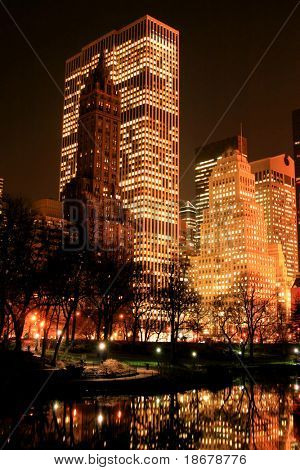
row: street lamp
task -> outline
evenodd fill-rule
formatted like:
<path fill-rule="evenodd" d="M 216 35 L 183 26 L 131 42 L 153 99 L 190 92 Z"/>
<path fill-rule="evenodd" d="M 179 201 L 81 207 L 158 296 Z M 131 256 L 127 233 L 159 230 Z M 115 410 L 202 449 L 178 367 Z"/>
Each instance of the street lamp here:
<path fill-rule="evenodd" d="M 293 352 L 296 354 L 300 353 L 299 352 L 299 348 L 295 347 Z"/>
<path fill-rule="evenodd" d="M 104 357 L 106 349 L 106 343 L 102 341 L 98 344 L 99 356 L 100 362 L 103 362 Z"/>
<path fill-rule="evenodd" d="M 193 358 L 196 358 L 197 356 L 197 352 L 196 351 L 192 351 L 192 353 L 191 353 Z"/>
<path fill-rule="evenodd" d="M 159 354 L 163 351 L 162 350 L 161 347 L 157 347 L 156 349 L 156 353 Z"/>

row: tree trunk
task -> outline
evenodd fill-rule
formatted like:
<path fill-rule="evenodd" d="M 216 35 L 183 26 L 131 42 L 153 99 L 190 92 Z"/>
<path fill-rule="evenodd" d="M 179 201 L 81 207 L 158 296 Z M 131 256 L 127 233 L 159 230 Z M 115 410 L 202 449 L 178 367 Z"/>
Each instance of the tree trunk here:
<path fill-rule="evenodd" d="M 250 361 L 253 362 L 254 356 L 254 343 L 252 337 L 249 342 L 249 351 Z"/>
<path fill-rule="evenodd" d="M 48 339 L 48 332 L 45 327 L 44 331 L 42 343 L 41 358 L 45 358 L 46 354 Z"/>
<path fill-rule="evenodd" d="M 75 341 L 76 325 L 76 313 L 74 313 L 73 316 L 72 326 L 71 339 L 71 343 L 73 346 L 74 341 Z"/>
<path fill-rule="evenodd" d="M 22 350 L 22 337 L 24 326 L 24 320 L 22 319 L 20 320 L 14 319 L 14 323 L 15 339 L 15 351 L 19 351 L 18 352 Z"/>
<path fill-rule="evenodd" d="M 53 356 L 51 363 L 54 366 L 56 366 L 56 364 L 60 347 L 61 345 L 64 334 L 65 334 L 69 327 L 70 317 L 67 320 L 66 324 L 65 324 L 61 334 L 56 344 Z"/>

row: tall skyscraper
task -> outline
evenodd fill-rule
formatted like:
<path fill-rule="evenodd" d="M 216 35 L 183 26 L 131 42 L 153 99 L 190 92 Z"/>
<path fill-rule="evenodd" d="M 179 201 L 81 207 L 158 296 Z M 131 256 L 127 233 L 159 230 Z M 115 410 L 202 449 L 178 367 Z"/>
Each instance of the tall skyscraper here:
<path fill-rule="evenodd" d="M 79 53 L 67 60 L 66 67 L 60 185 L 60 192 L 77 172 L 78 127 L 80 91 L 88 74 L 98 64 L 100 52 L 104 52 L 107 67 L 121 100 L 120 153 L 120 182 L 124 206 L 130 210 L 136 222 L 136 229 L 134 239 L 134 259 L 143 264 L 145 273 L 147 273 L 157 288 L 161 286 L 168 270 L 169 263 L 178 256 L 179 162 L 179 35 L 178 31 L 147 15 L 123 28 L 111 32 L 84 47 Z"/>
<path fill-rule="evenodd" d="M 195 249 L 196 220 L 196 209 L 194 205 L 189 201 L 181 201 L 180 205 L 179 214 L 181 231 L 180 244 L 180 253 L 184 255 L 190 253 L 188 254 L 194 253 Z"/>
<path fill-rule="evenodd" d="M 267 226 L 267 234 L 269 243 L 281 243 L 288 273 L 291 287 L 298 271 L 298 254 L 297 231 L 297 220 L 294 160 L 286 154 L 280 155 L 255 161 L 250 163 L 251 169 L 255 176 L 255 192 L 256 200 L 263 206 L 265 219 Z"/>
<path fill-rule="evenodd" d="M 202 148 L 197 148 L 195 151 L 196 156 L 195 171 L 195 178 L 196 196 L 195 200 L 196 210 L 196 244 L 199 248 L 200 239 L 200 226 L 203 221 L 203 215 L 204 211 L 209 205 L 209 179 L 213 169 L 216 165 L 218 161 L 226 151 L 237 149 L 247 156 L 247 139 L 244 137 L 238 136 L 234 136 L 220 141 L 214 142 L 207 145 Z"/>
<path fill-rule="evenodd" d="M 297 217 L 298 246 L 298 266 L 300 266 L 300 109 L 298 109 L 293 111 L 292 115 L 293 135 L 293 150 L 295 165 L 296 192 Z"/>
<path fill-rule="evenodd" d="M 78 147 L 76 176 L 69 182 L 65 186 L 63 194 L 68 201 L 65 205 L 65 213 L 69 213 L 73 204 L 72 199 L 81 200 L 84 204 L 84 208 L 79 209 L 83 214 L 83 220 L 79 224 L 85 224 L 86 236 L 90 244 L 95 245 L 102 250 L 119 252 L 123 251 L 124 255 L 131 258 L 132 254 L 132 236 L 128 236 L 132 231 L 127 210 L 123 210 L 121 195 L 119 172 L 120 148 L 120 98 L 114 84 L 109 75 L 105 65 L 105 58 L 102 54 L 95 69 L 91 70 L 82 90 L 81 89 L 78 126 Z"/>
<path fill-rule="evenodd" d="M 199 255 L 191 258 L 191 275 L 193 284 L 205 302 L 210 302 L 221 295 L 234 294 L 245 277 L 251 282 L 255 283 L 257 294 L 265 299 L 274 296 L 277 288 L 284 304 L 286 292 L 286 272 L 280 263 L 278 256 L 279 252 L 274 247 L 269 245 L 267 237 L 267 228 L 264 218 L 263 207 L 255 200 L 255 180 L 246 157 L 238 150 L 229 150 L 218 161 L 209 178 L 209 207 L 204 211 L 200 237 L 200 248 Z M 277 284 L 277 280 L 284 283 L 283 288 Z M 285 302 L 285 308 L 289 307 Z"/>

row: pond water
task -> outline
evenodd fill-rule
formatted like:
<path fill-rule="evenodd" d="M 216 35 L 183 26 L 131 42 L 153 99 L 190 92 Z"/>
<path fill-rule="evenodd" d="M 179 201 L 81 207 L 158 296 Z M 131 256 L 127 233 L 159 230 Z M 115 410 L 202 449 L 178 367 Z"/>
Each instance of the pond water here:
<path fill-rule="evenodd" d="M 137 449 L 218 449 L 222 450 L 245 449 L 300 449 L 300 389 L 296 382 L 289 385 L 262 385 L 252 384 L 236 385 L 213 391 L 204 388 L 182 392 L 151 396 L 89 396 L 76 400 L 52 400 L 37 403 L 28 413 L 12 436 L 6 448 L 42 448 Z M 2 408 L 0 416 L 0 439 L 3 443 L 18 420 L 18 416 L 12 416 L 12 412 L 5 413 Z"/>

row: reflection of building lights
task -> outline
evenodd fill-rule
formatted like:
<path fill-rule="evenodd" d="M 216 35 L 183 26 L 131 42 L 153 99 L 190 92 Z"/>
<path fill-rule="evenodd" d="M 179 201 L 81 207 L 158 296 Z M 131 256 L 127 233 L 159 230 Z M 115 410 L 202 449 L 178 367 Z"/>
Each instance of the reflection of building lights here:
<path fill-rule="evenodd" d="M 104 419 L 102 414 L 100 413 L 97 417 L 97 421 L 99 424 L 103 424 L 102 423 Z"/>
<path fill-rule="evenodd" d="M 35 314 L 34 313 L 31 317 L 31 321 L 34 321 L 32 322 L 36 321 L 36 317 L 37 318 Z"/>
<path fill-rule="evenodd" d="M 75 417 L 77 415 L 77 411 L 75 408 L 73 411 L 73 416 Z"/>
<path fill-rule="evenodd" d="M 121 419 L 122 415 L 122 412 L 119 410 L 117 414 L 118 419 Z"/>

